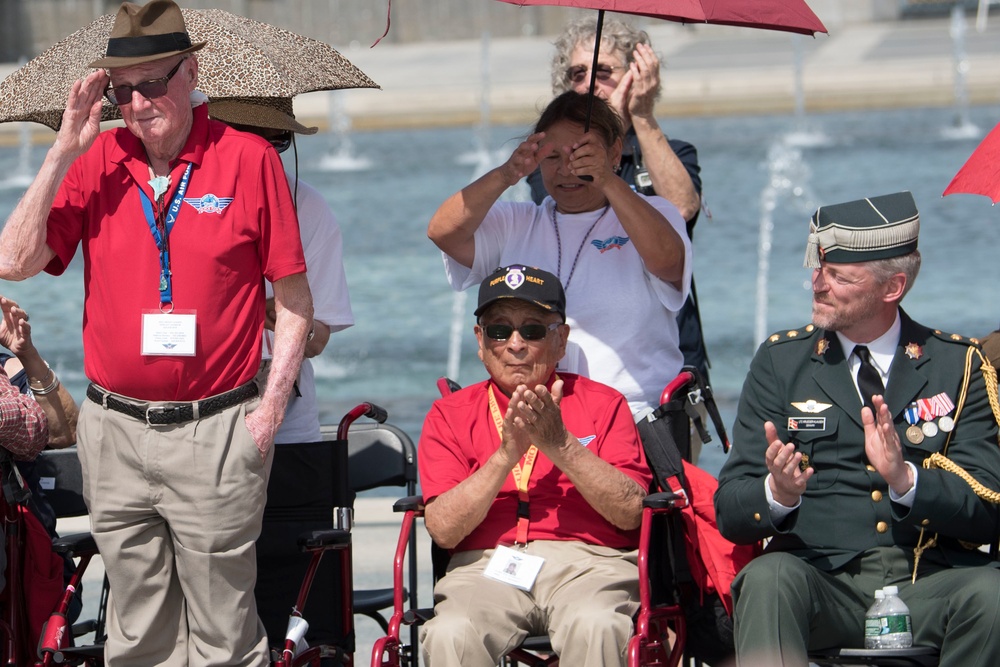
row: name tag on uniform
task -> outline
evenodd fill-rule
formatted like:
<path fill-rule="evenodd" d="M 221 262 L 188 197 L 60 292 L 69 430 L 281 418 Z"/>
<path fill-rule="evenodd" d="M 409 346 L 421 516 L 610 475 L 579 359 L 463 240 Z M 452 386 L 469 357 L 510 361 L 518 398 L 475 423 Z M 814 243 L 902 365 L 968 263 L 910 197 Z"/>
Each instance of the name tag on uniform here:
<path fill-rule="evenodd" d="M 176 312 L 164 313 L 158 310 L 142 313 L 141 355 L 174 356 L 194 356 L 196 352 L 196 316 L 195 312 L 181 313 Z"/>
<path fill-rule="evenodd" d="M 529 554 L 499 544 L 484 571 L 483 576 L 508 584 L 525 591 L 530 591 L 544 561 L 542 557 Z"/>
<path fill-rule="evenodd" d="M 826 417 L 789 417 L 787 424 L 787 431 L 822 431 L 826 429 Z"/>

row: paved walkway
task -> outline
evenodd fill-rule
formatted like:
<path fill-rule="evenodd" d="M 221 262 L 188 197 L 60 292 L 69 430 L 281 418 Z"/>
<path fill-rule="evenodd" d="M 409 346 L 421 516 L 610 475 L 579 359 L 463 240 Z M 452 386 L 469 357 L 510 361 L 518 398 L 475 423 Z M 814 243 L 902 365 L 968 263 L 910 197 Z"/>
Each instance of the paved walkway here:
<path fill-rule="evenodd" d="M 663 95 L 657 110 L 661 116 L 792 112 L 800 102 L 808 112 L 912 106 L 948 106 L 956 100 L 956 63 L 949 19 L 927 19 L 844 26 L 830 34 L 810 38 L 778 32 L 703 25 L 687 26 L 659 21 L 649 21 L 648 28 L 654 45 L 666 63 Z M 306 94 L 296 99 L 296 113 L 309 123 L 326 128 L 347 118 L 356 129 L 406 128 L 479 123 L 485 108 L 495 123 L 528 123 L 551 96 L 548 66 L 553 52 L 552 37 L 479 40 L 347 48 L 343 53 L 383 88 Z M 994 16 L 984 33 L 977 33 L 970 21 L 965 38 L 967 57 L 964 67 L 968 100 L 975 105 L 1000 101 L 1000 17 Z M 31 125 L 36 140 L 46 140 L 52 133 L 40 125 Z M 15 130 L 18 124 L 0 124 L 0 132 Z M 0 66 L 3 77 L 15 67 Z"/>
<path fill-rule="evenodd" d="M 955 62 L 948 20 L 935 19 L 850 26 L 813 38 L 784 33 L 704 25 L 689 26 L 657 21 L 649 26 L 652 42 L 665 61 L 664 92 L 657 111 L 661 116 L 791 112 L 796 108 L 796 68 L 801 67 L 801 97 L 807 111 L 816 111 L 952 104 L 955 98 Z M 552 38 L 497 39 L 485 46 L 479 41 L 394 46 L 352 50 L 344 54 L 382 86 L 382 91 L 362 90 L 336 93 L 356 128 L 442 125 L 479 122 L 487 71 L 489 110 L 495 122 L 529 122 L 550 97 L 549 64 L 553 53 Z M 967 89 L 971 103 L 993 103 L 1000 99 L 1000 18 L 995 18 L 982 35 L 970 25 L 965 40 Z M 297 113 L 323 120 L 330 94 L 303 95 Z M 489 69 L 482 65 L 488 52 Z"/>

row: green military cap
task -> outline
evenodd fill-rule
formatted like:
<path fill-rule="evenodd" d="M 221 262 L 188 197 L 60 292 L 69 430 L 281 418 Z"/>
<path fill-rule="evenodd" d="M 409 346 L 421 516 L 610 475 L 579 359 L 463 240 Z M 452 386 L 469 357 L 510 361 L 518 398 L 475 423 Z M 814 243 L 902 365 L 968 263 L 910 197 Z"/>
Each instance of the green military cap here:
<path fill-rule="evenodd" d="M 919 230 L 919 215 L 912 195 L 908 191 L 858 200 L 819 208 L 810 220 L 810 232 L 807 245 L 805 266 L 818 269 L 821 260 L 833 263 L 855 263 L 906 255 L 916 250 Z"/>

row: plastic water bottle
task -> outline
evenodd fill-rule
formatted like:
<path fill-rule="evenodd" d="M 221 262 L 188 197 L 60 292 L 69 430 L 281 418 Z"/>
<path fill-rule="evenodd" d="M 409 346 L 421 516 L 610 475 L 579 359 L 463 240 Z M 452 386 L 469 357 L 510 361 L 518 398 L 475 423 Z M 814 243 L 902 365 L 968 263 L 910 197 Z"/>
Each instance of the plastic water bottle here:
<path fill-rule="evenodd" d="M 881 616 L 885 595 L 883 589 L 877 589 L 874 594 L 874 602 L 865 613 L 865 649 L 878 649 L 883 647 L 881 635 L 882 629 Z"/>
<path fill-rule="evenodd" d="M 894 586 L 888 586 L 883 589 L 885 597 L 880 613 L 882 622 L 881 648 L 908 648 L 912 646 L 912 627 L 910 611 L 906 605 L 898 596 L 898 588 Z"/>

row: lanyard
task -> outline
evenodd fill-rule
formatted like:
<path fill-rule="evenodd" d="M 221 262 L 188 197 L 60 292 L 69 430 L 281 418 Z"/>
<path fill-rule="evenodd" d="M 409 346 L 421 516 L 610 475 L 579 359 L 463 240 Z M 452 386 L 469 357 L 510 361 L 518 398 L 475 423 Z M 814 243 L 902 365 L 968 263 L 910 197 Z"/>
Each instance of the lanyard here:
<path fill-rule="evenodd" d="M 538 451 L 535 446 L 531 445 L 525 455 L 523 467 L 519 462 L 513 467 L 512 472 L 518 493 L 517 526 L 515 541 L 515 545 L 526 546 L 528 539 L 528 528 L 530 520 L 528 485 Z M 489 406 L 495 425 L 502 441 L 503 419 L 497 403 L 492 384 L 488 386 Z"/>
<path fill-rule="evenodd" d="M 157 201 L 157 211 L 154 217 L 153 205 L 145 191 L 140 188 L 141 201 L 146 220 L 160 254 L 160 268 L 159 287 L 161 304 L 171 304 L 172 311 L 172 275 L 170 269 L 169 242 L 169 235 L 175 222 L 188 185 L 193 163 L 189 163 L 167 210 L 162 207 L 162 195 Z"/>

